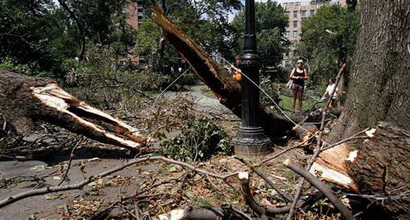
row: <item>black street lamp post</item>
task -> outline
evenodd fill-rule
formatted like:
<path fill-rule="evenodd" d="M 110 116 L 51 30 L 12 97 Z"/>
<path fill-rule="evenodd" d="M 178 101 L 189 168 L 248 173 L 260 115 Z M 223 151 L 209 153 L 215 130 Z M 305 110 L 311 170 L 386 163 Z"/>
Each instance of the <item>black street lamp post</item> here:
<path fill-rule="evenodd" d="M 270 138 L 266 137 L 263 130 L 258 116 L 259 98 L 259 91 L 257 87 L 245 77 L 243 77 L 241 82 L 242 102 L 241 112 L 242 124 L 237 135 L 233 138 L 232 142 L 234 149 L 236 155 L 250 156 L 254 156 L 266 154 L 272 151 Z M 255 24 L 255 19 L 254 0 L 246 0 L 245 5 L 245 28 L 244 51 L 241 61 L 241 71 L 255 83 L 259 85 L 259 77 L 260 59 L 257 53 L 256 45 Z"/>

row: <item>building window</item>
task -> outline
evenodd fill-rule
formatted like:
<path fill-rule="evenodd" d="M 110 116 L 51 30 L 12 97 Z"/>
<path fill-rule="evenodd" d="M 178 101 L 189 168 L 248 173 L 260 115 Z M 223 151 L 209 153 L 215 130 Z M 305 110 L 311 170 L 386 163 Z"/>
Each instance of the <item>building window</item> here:
<path fill-rule="evenodd" d="M 289 37 L 289 31 L 285 31 L 284 35 L 285 37 Z"/>
<path fill-rule="evenodd" d="M 289 11 L 285 11 L 285 16 L 288 17 L 289 17 L 290 12 Z"/>
<path fill-rule="evenodd" d="M 296 18 L 299 16 L 297 14 L 299 13 L 297 11 L 293 11 L 293 17 Z"/>
<path fill-rule="evenodd" d="M 297 35 L 298 31 L 293 31 L 293 37 L 297 37 Z"/>
<path fill-rule="evenodd" d="M 314 16 L 315 12 L 315 10 L 310 10 L 310 15 L 311 17 Z"/>
<path fill-rule="evenodd" d="M 293 21 L 293 28 L 297 28 L 298 26 L 298 21 Z"/>
<path fill-rule="evenodd" d="M 301 18 L 306 17 L 306 10 L 302 10 L 301 13 L 301 17 L 303 17 Z"/>

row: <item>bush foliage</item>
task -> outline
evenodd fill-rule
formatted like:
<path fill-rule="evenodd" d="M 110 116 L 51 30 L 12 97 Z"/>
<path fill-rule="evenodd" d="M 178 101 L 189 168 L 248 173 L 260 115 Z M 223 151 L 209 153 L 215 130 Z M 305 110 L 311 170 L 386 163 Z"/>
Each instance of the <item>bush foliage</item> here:
<path fill-rule="evenodd" d="M 180 127 L 181 134 L 173 138 L 162 143 L 161 146 L 163 149 L 163 154 L 178 160 L 187 161 L 207 160 L 213 155 L 218 152 L 231 153 L 228 136 L 223 128 L 214 124 L 213 122 L 204 118 L 196 120 L 187 120 L 187 123 Z"/>

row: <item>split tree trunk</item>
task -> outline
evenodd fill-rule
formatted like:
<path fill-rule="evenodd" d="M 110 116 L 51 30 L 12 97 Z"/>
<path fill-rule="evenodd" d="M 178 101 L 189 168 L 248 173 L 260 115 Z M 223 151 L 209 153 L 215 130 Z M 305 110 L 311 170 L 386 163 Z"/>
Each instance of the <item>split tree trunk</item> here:
<path fill-rule="evenodd" d="M 98 141 L 111 144 L 127 147 L 133 149 L 138 149 L 146 144 L 146 138 L 140 134 L 138 130 L 115 118 L 99 110 L 92 107 L 61 89 L 56 82 L 45 78 L 31 77 L 8 71 L 0 70 L 0 115 L 2 115 L 6 125 L 12 128 L 16 133 L 24 135 L 33 127 L 33 122 L 37 120 L 45 121 L 67 129 L 73 132 L 84 135 Z"/>

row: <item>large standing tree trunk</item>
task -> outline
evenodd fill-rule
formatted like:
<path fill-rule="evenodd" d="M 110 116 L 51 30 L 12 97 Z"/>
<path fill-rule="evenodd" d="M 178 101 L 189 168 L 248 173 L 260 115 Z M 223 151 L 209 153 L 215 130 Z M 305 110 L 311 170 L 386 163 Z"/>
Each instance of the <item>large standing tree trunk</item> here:
<path fill-rule="evenodd" d="M 351 135 L 367 127 L 377 127 L 376 137 L 370 141 L 355 144 L 355 148 L 358 152 L 355 162 L 346 162 L 348 172 L 358 185 L 362 193 L 376 195 L 380 197 L 397 196 L 410 190 L 409 182 L 410 178 L 409 170 L 410 166 L 409 156 L 410 146 L 410 91 L 409 87 L 410 77 L 410 0 L 395 0 L 391 1 L 379 0 L 362 0 L 361 5 L 362 14 L 360 31 L 357 41 L 356 49 L 351 70 L 351 77 L 349 84 L 346 103 L 338 122 L 329 138 L 334 141 Z M 409 219 L 410 205 L 408 197 L 393 201 L 386 200 L 385 208 L 393 213 L 397 214 L 397 218 Z"/>
<path fill-rule="evenodd" d="M 365 127 L 371 126 L 375 126 L 378 121 L 385 121 L 407 130 L 410 130 L 410 92 L 409 88 L 410 74 L 410 4 L 408 0 L 385 1 L 381 0 L 364 0 L 362 3 L 362 14 L 360 32 L 357 41 L 356 49 L 351 70 L 351 74 L 345 107 L 340 119 L 341 124 L 338 126 L 337 135 L 345 137 L 350 135 Z"/>

